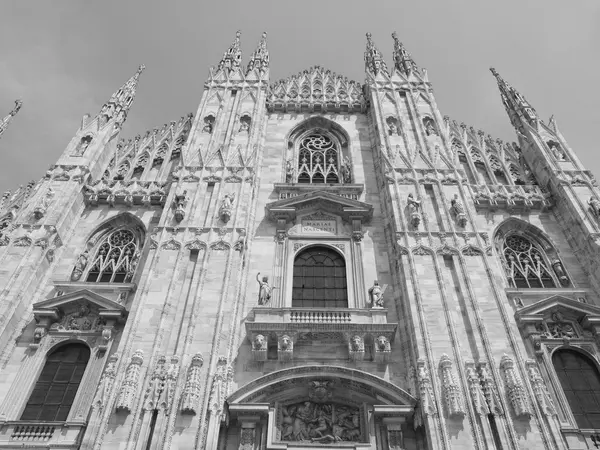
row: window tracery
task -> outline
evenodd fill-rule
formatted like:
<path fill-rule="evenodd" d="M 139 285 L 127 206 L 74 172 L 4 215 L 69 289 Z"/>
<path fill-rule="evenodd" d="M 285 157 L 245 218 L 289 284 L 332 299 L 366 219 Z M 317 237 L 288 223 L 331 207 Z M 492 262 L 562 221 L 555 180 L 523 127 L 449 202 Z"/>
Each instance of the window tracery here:
<path fill-rule="evenodd" d="M 345 261 L 341 255 L 334 250 L 327 247 L 316 246 L 308 248 L 297 255 L 294 262 L 293 278 L 292 307 L 333 307 L 348 308 L 348 298 Z"/>
<path fill-rule="evenodd" d="M 138 239 L 134 232 L 126 228 L 121 228 L 112 231 L 103 237 L 102 241 L 98 246 L 90 263 L 86 278 L 86 282 L 107 282 L 120 283 L 129 281 L 133 276 L 139 257 Z M 78 269 L 83 271 L 85 267 Z"/>
<path fill-rule="evenodd" d="M 335 142 L 327 135 L 320 133 L 312 133 L 302 138 L 299 145 L 298 166 L 298 183 L 340 183 L 339 169 L 340 159 L 339 150 Z"/>
<path fill-rule="evenodd" d="M 504 238 L 502 245 L 502 253 L 507 274 L 509 281 L 514 287 L 521 288 L 555 288 L 556 284 L 542 251 L 531 241 L 522 235 L 514 234 L 510 234 Z"/>

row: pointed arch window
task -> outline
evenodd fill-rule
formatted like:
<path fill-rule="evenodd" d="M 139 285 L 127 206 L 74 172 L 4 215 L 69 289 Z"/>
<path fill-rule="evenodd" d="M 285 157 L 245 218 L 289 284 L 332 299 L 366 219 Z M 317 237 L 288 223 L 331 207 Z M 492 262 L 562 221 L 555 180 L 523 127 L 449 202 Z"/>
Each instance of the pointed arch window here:
<path fill-rule="evenodd" d="M 86 345 L 78 343 L 63 345 L 49 355 L 23 412 L 20 420 L 27 421 L 65 421 L 68 415 L 78 390 L 90 356 L 90 350 Z"/>
<path fill-rule="evenodd" d="M 556 284 L 546 261 L 544 252 L 532 241 L 524 236 L 517 234 L 510 234 L 504 238 L 502 245 L 502 253 L 509 281 L 515 288 L 555 288 Z"/>
<path fill-rule="evenodd" d="M 600 429 L 600 375 L 593 361 L 580 353 L 572 350 L 560 349 L 555 352 L 552 357 L 553 365 L 578 427 L 582 429 Z"/>
<path fill-rule="evenodd" d="M 131 230 L 126 228 L 122 228 L 112 231 L 104 236 L 94 253 L 90 263 L 86 278 L 86 282 L 107 282 L 120 283 L 128 281 L 132 278 L 139 257 L 138 240 L 136 234 Z"/>
<path fill-rule="evenodd" d="M 311 133 L 301 139 L 299 148 L 298 165 L 298 183 L 340 183 L 339 170 L 339 149 L 335 141 L 325 134 L 319 133 Z"/>
<path fill-rule="evenodd" d="M 296 256 L 294 263 L 292 301 L 292 307 L 327 307 L 348 308 L 346 269 L 344 258 L 330 247 L 316 246 L 303 251 Z"/>

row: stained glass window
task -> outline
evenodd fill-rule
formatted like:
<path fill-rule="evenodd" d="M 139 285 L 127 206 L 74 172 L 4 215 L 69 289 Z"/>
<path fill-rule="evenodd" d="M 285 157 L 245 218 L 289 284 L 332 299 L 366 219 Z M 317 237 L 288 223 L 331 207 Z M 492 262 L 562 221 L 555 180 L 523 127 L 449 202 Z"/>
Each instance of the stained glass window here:
<path fill-rule="evenodd" d="M 335 251 L 326 247 L 311 247 L 298 255 L 294 261 L 292 307 L 333 307 L 348 308 L 348 303 L 345 261 L 341 255 Z"/>
<path fill-rule="evenodd" d="M 21 417 L 22 421 L 65 421 L 71 408 L 89 359 L 90 351 L 88 347 L 82 344 L 68 344 L 57 349 L 49 355 Z"/>
<path fill-rule="evenodd" d="M 579 353 L 571 350 L 558 350 L 553 355 L 552 359 L 554 367 L 568 402 L 578 426 L 583 429 L 600 429 L 600 375 L 594 364 L 590 359 Z"/>

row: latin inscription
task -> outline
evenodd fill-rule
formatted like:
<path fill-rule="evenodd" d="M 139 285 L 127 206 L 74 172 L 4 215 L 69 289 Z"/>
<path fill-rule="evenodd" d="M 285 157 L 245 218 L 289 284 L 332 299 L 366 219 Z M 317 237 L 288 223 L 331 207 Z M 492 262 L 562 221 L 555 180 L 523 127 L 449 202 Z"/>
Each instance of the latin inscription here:
<path fill-rule="evenodd" d="M 336 220 L 302 220 L 302 232 L 306 234 L 319 234 L 324 233 L 337 234 Z"/>

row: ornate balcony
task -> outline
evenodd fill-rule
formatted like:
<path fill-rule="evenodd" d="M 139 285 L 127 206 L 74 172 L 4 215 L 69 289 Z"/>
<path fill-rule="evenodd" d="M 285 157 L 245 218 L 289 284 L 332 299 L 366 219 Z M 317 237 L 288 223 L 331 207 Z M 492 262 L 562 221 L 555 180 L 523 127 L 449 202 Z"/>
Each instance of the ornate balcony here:
<path fill-rule="evenodd" d="M 253 308 L 246 324 L 247 335 L 252 345 L 252 350 L 255 361 L 266 361 L 271 353 L 271 358 L 286 361 L 294 359 L 311 359 L 314 353 L 310 348 L 316 345 L 320 348 L 328 347 L 333 358 L 346 357 L 351 360 L 360 361 L 368 354 L 374 361 L 384 363 L 388 361 L 397 325 L 393 323 L 387 323 L 387 309 L 281 308 L 260 308 Z"/>
<path fill-rule="evenodd" d="M 0 448 L 14 449 L 15 448 L 45 448 L 58 447 L 64 449 L 75 449 L 79 448 L 82 432 L 85 428 L 85 425 L 81 423 L 63 422 L 33 422 L 17 421 L 15 422 L 7 422 L 0 424 Z"/>

